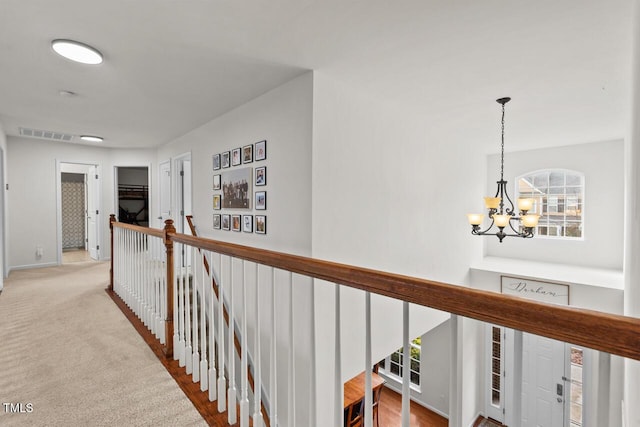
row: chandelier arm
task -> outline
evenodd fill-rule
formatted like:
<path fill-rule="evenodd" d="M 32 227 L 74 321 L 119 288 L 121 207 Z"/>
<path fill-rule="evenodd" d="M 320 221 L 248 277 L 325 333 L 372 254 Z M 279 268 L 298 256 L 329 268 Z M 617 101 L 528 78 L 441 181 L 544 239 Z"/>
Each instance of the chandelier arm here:
<path fill-rule="evenodd" d="M 491 223 L 485 230 L 479 231 L 480 227 L 478 226 L 474 226 L 472 229 L 472 234 L 477 235 L 494 235 L 490 233 L 487 232 L 489 231 L 493 228 L 494 222 L 493 218 L 491 222 Z"/>

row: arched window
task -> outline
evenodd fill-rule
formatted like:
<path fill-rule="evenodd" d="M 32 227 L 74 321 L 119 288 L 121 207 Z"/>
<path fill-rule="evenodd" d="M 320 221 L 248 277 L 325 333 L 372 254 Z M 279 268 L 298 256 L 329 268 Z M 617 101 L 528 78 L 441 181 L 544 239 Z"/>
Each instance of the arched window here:
<path fill-rule="evenodd" d="M 557 238 L 576 239 L 582 239 L 584 234 L 583 225 L 584 201 L 584 174 L 574 171 L 559 169 L 548 169 L 528 173 L 517 178 L 517 197 L 531 198 L 535 200 L 533 211 L 541 216 L 536 231 L 537 235 Z"/>

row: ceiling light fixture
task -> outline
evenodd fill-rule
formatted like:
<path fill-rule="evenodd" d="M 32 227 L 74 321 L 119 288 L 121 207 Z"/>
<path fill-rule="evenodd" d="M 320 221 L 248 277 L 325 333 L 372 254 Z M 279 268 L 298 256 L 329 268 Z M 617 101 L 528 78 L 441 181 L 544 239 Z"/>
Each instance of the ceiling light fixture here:
<path fill-rule="evenodd" d="M 81 139 L 88 142 L 97 142 L 95 143 L 103 142 L 104 138 L 97 136 L 85 135 L 80 136 Z"/>
<path fill-rule="evenodd" d="M 55 52 L 68 59 L 85 64 L 96 65 L 103 62 L 103 56 L 97 49 L 82 43 L 76 41 L 65 39 L 57 39 L 52 41 L 52 47 Z"/>
<path fill-rule="evenodd" d="M 484 214 L 468 214 L 468 220 L 472 227 L 472 235 L 493 235 L 497 236 L 500 242 L 507 236 L 526 238 L 531 238 L 534 234 L 534 230 L 538 223 L 539 215 L 527 213 L 533 209 L 534 200 L 526 198 L 518 198 L 517 204 L 520 211 L 519 216 L 515 216 L 515 210 L 514 205 L 507 192 L 507 183 L 504 179 L 504 126 L 505 104 L 512 99 L 508 97 L 497 99 L 498 103 L 502 105 L 502 111 L 501 130 L 502 134 L 501 151 L 501 168 L 497 191 L 495 197 L 485 197 L 485 203 L 491 223 L 487 229 L 481 230 L 480 226 L 484 218 Z M 508 225 L 513 232 L 513 234 L 503 231 Z M 498 228 L 498 232 L 490 233 L 490 232 L 495 224 Z M 505 207 L 505 197 L 508 202 L 511 207 Z M 516 221 L 516 227 L 512 226 L 512 221 Z"/>

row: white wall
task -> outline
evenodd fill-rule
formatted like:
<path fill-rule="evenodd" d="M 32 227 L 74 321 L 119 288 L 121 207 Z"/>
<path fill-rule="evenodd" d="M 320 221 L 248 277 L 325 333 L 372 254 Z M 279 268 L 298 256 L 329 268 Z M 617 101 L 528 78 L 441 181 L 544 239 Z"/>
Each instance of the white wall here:
<path fill-rule="evenodd" d="M 309 72 L 209 122 L 164 146 L 158 149 L 157 161 L 161 162 L 190 152 L 192 161 L 193 219 L 199 236 L 250 246 L 306 256 L 311 255 L 311 127 L 313 87 L 313 75 Z M 267 160 L 250 163 L 246 167 L 267 166 L 267 186 L 252 189 L 267 192 L 267 211 L 221 209 L 215 214 L 265 214 L 267 218 L 267 235 L 213 229 L 212 184 L 212 155 L 267 139 Z M 287 372 L 288 349 L 295 349 L 296 389 L 296 407 L 295 422 L 289 421 L 286 381 L 280 380 L 279 419 L 283 425 L 308 425 L 310 402 L 314 390 L 313 381 L 313 293 L 310 281 L 298 278 L 294 279 L 293 300 L 290 304 L 287 275 L 279 275 L 276 291 L 279 309 L 277 313 L 279 364 L 279 373 Z M 249 279 L 248 294 L 249 351 L 253 353 L 255 288 Z M 268 271 L 261 269 L 261 301 L 269 301 L 271 297 L 271 277 Z M 269 343 L 270 331 L 270 309 L 266 304 L 261 313 L 264 343 Z M 268 387 L 268 346 L 262 349 L 264 378 Z M 294 309 L 293 325 L 289 323 L 288 309 L 291 305 Z M 234 300 L 237 313 L 242 313 L 237 293 Z M 153 218 L 158 216 L 158 203 L 152 203 Z M 294 327 L 294 343 L 289 342 L 290 327 Z M 253 275 L 253 266 L 246 266 L 246 274 Z M 154 182 L 158 181 L 157 172 L 151 175 Z"/>
<path fill-rule="evenodd" d="M 316 72 L 314 76 L 313 169 L 313 257 L 463 285 L 468 283 L 468 264 L 482 255 L 482 240 L 471 235 L 464 214 L 469 210 L 468 202 L 484 192 L 485 162 L 476 160 L 485 156 L 470 143 L 461 119 L 455 117 L 434 122 L 391 107 L 371 93 L 360 92 L 327 73 Z M 317 425 L 330 425 L 332 421 L 334 380 L 333 339 L 334 292 L 326 286 L 316 286 L 316 331 L 318 342 L 327 343 L 317 348 L 318 406 L 324 410 L 319 414 Z M 374 360 L 380 359 L 401 346 L 401 302 L 376 306 L 374 298 L 372 347 Z M 364 370 L 364 336 L 342 327 L 342 375 L 344 381 Z M 357 292 L 344 291 L 342 298 L 342 322 L 356 331 L 363 331 L 364 297 Z M 410 336 L 418 336 L 449 318 L 448 314 L 413 308 Z M 444 384 L 432 384 L 434 388 L 448 389 L 448 381 Z M 470 412 L 475 412 L 475 402 L 471 402 Z M 436 395 L 434 408 L 440 404 Z"/>
<path fill-rule="evenodd" d="M 15 137 L 10 137 L 8 141 L 7 154 L 12 159 L 7 168 L 8 181 L 11 187 L 8 193 L 8 202 L 11 206 L 8 216 L 8 227 L 11 231 L 8 237 L 9 257 L 8 261 L 10 268 L 19 268 L 52 265 L 57 264 L 57 251 L 56 162 L 99 164 L 101 168 L 100 235 L 100 251 L 103 259 L 109 257 L 110 249 L 108 219 L 110 213 L 114 212 L 113 183 L 113 174 L 104 171 L 111 171 L 114 160 L 123 157 L 130 159 L 137 157 L 146 164 L 152 160 L 151 150 L 119 150 Z M 36 257 L 36 246 L 43 246 L 43 257 Z"/>
<path fill-rule="evenodd" d="M 505 179 L 509 184 L 508 190 L 511 197 L 515 198 L 515 177 L 537 170 L 553 168 L 569 169 L 584 173 L 585 177 L 584 220 L 584 239 L 572 241 L 539 237 L 531 239 L 507 238 L 500 244 L 497 238 L 487 237 L 487 255 L 510 258 L 519 258 L 532 261 L 540 261 L 597 268 L 622 270 L 624 225 L 624 144 L 622 140 L 617 140 L 509 153 L 505 153 Z M 487 196 L 496 194 L 496 182 L 499 178 L 499 154 L 488 157 Z M 479 212 L 483 201 L 478 197 Z"/>

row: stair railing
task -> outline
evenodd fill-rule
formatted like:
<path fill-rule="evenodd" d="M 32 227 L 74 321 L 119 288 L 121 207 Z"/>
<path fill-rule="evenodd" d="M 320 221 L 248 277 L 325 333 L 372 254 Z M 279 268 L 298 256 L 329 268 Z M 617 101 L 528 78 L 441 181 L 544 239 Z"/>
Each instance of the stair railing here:
<path fill-rule="evenodd" d="M 409 303 L 415 304 L 451 313 L 455 317 L 462 316 L 633 359 L 640 360 L 640 319 L 565 306 L 542 303 L 501 294 L 272 251 L 259 249 L 176 233 L 169 220 L 164 231 L 156 230 L 145 234 L 164 239 L 167 249 L 167 282 L 175 284 L 166 288 L 166 307 L 174 306 L 177 312 L 185 313 L 184 319 L 174 312 L 173 322 L 178 327 L 176 343 L 198 342 L 195 334 L 188 338 L 188 323 L 202 322 L 202 317 L 197 318 L 197 307 L 205 307 L 204 298 L 216 282 L 219 289 L 220 301 L 227 301 L 230 323 L 239 322 L 243 343 L 240 358 L 229 344 L 237 339 L 234 327 L 225 328 L 223 303 L 210 302 L 209 318 L 218 320 L 204 327 L 218 332 L 208 350 L 212 355 L 216 354 L 218 385 L 217 393 L 218 409 L 223 412 L 226 403 L 229 425 L 237 422 L 235 399 L 240 395 L 240 426 L 249 426 L 249 391 L 244 373 L 248 372 L 246 305 L 247 266 L 253 266 L 256 272 L 253 278 L 257 302 L 261 290 L 271 288 L 271 299 L 268 303 L 274 320 L 270 334 L 270 391 L 269 414 L 271 425 L 278 426 L 279 377 L 276 363 L 279 357 L 288 358 L 288 372 L 295 372 L 293 306 L 294 274 L 321 281 L 323 286 L 335 286 L 335 378 L 333 418 L 335 427 L 343 425 L 343 381 L 340 368 L 341 352 L 340 294 L 343 286 L 365 291 L 367 341 L 366 350 L 365 384 L 371 385 L 371 293 L 403 301 L 403 336 L 408 340 Z M 113 238 L 117 249 L 113 269 L 114 289 L 123 289 L 123 296 L 143 317 L 155 312 L 154 304 L 143 298 L 156 296 L 156 285 L 145 283 L 129 283 L 147 275 L 127 269 L 146 263 L 148 258 L 135 252 L 147 250 L 147 240 L 117 232 Z M 170 276 L 169 247 L 172 243 L 175 248 L 191 248 L 194 255 L 198 249 L 210 267 L 210 275 L 206 276 L 203 262 L 201 270 L 180 271 L 172 282 L 168 280 Z M 297 421 L 314 426 L 316 409 L 312 397 L 309 418 L 301 421 L 296 418 L 296 391 L 292 375 L 286 375 L 286 425 L 298 425 Z M 280 354 L 276 344 L 275 312 L 286 309 L 291 326 L 288 331 L 288 354 Z M 275 299 L 276 273 L 282 276 L 281 271 L 288 278 L 278 286 L 284 286 L 289 294 L 289 303 L 284 307 Z M 372 390 L 367 386 L 365 396 L 365 426 L 372 426 Z M 189 288 L 198 287 L 198 279 L 191 285 L 188 278 L 202 276 L 201 285 L 208 281 L 212 286 L 202 286 L 201 297 L 190 298 L 187 294 Z M 240 394 L 236 389 L 236 357 L 241 362 Z M 408 390 L 403 396 L 403 423 L 408 421 Z M 160 308 L 161 317 L 165 314 L 165 332 L 170 329 L 169 310 Z M 261 380 L 260 358 L 256 356 L 255 379 Z M 254 408 L 259 408 L 261 386 L 256 386 Z M 254 425 L 259 422 L 262 411 L 254 409 Z M 261 334 L 257 334 L 255 349 L 265 346 L 260 340 Z M 112 222 L 112 228 L 132 229 L 131 227 Z M 235 306 L 242 307 L 241 319 L 236 319 Z M 236 304 L 236 298 L 243 298 L 242 304 Z M 270 283 L 261 280 L 271 275 Z M 180 329 L 185 326 L 184 336 L 180 336 Z M 190 312 L 189 301 L 196 307 Z M 179 297 L 173 302 L 173 292 Z M 185 350 L 185 363 L 189 358 Z"/>

